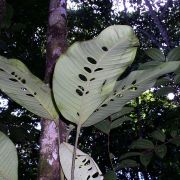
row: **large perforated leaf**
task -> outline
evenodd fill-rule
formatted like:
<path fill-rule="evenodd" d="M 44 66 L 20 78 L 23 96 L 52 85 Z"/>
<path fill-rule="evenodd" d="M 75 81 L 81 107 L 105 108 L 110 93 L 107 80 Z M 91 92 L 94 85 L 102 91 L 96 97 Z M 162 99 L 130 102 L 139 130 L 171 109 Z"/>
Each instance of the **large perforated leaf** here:
<path fill-rule="evenodd" d="M 62 55 L 58 61 L 55 67 L 55 71 L 53 81 L 53 89 L 55 100 L 59 109 L 65 118 L 74 123 L 79 124 L 83 124 L 87 119 L 93 112 L 104 100 L 112 90 L 118 76 L 123 73 L 130 63 L 131 64 L 134 59 L 137 50 L 138 40 L 135 35 L 131 27 L 127 26 L 122 26 L 111 26 L 103 31 L 102 31 L 100 35 L 92 40 L 80 43 L 76 43 L 70 47 L 66 54 Z M 103 89 L 103 96 L 101 92 L 104 83 L 106 84 L 105 89 Z"/>
<path fill-rule="evenodd" d="M 49 119 L 58 119 L 58 115 L 54 107 L 51 96 L 50 88 L 45 84 L 38 78 L 31 73 L 23 63 L 18 60 L 12 59 L 7 59 L 1 56 L 0 57 L 0 89 L 5 93 L 12 99 L 30 111 L 39 116 L 42 117 Z"/>
<path fill-rule="evenodd" d="M 83 125 L 84 126 L 88 126 L 93 125 L 96 121 L 96 123 L 103 120 L 112 114 L 117 112 L 120 111 L 125 104 L 136 97 L 137 97 L 142 93 L 152 87 L 155 83 L 157 78 L 163 75 L 164 74 L 172 72 L 176 70 L 180 64 L 179 62 L 174 61 L 171 62 L 166 62 L 157 66 L 156 67 L 145 70 L 139 70 L 131 72 L 127 77 L 122 80 L 118 81 L 117 82 L 115 87 L 113 91 L 109 97 L 102 103 L 88 119 Z"/>
<path fill-rule="evenodd" d="M 101 172 L 94 160 L 88 155 L 78 149 L 76 151 L 75 167 L 74 172 L 74 180 L 103 180 L 103 177 Z M 71 171 L 73 152 L 74 146 L 71 145 L 67 143 L 61 143 L 59 150 L 60 158 L 61 165 L 63 169 L 63 171 L 67 180 L 71 180 Z"/>
<path fill-rule="evenodd" d="M 15 146 L 11 141 L 5 134 L 0 131 L 0 180 L 17 180 L 18 178 L 18 163 L 17 152 Z"/>

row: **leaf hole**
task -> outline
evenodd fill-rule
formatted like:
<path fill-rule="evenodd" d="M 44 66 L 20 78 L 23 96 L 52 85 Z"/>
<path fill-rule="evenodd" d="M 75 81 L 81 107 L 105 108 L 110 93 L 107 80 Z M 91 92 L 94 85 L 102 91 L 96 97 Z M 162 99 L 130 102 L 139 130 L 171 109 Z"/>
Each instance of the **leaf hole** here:
<path fill-rule="evenodd" d="M 77 112 L 78 117 L 79 115 L 79 113 Z"/>
<path fill-rule="evenodd" d="M 79 74 L 79 78 L 83 81 L 87 81 L 87 80 L 86 76 L 85 76 L 81 74 Z"/>
<path fill-rule="evenodd" d="M 81 161 L 84 162 L 82 163 L 86 162 L 86 159 L 85 159 Z"/>
<path fill-rule="evenodd" d="M 102 48 L 103 51 L 108 51 L 108 48 L 104 46 Z"/>
<path fill-rule="evenodd" d="M 21 80 L 21 77 L 19 77 L 18 80 Z"/>
<path fill-rule="evenodd" d="M 85 70 L 89 73 L 93 72 L 92 71 L 89 67 L 84 67 Z"/>
<path fill-rule="evenodd" d="M 94 58 L 90 57 L 87 57 L 87 60 L 92 64 L 96 64 L 97 62 Z"/>
<path fill-rule="evenodd" d="M 98 68 L 94 70 L 95 72 L 103 70 L 103 68 Z"/>
<path fill-rule="evenodd" d="M 88 175 L 87 180 L 91 179 L 90 178 L 90 175 Z"/>
<path fill-rule="evenodd" d="M 133 86 L 136 82 L 136 80 L 135 80 L 132 82 Z"/>
<path fill-rule="evenodd" d="M 34 91 L 34 95 L 37 95 L 36 91 L 35 93 Z"/>
<path fill-rule="evenodd" d="M 88 92 L 87 90 L 85 94 L 89 94 L 89 90 Z"/>
<path fill-rule="evenodd" d="M 120 98 L 124 96 L 122 94 L 118 94 L 117 97 Z"/>
<path fill-rule="evenodd" d="M 10 73 L 13 75 L 15 75 L 15 72 Z"/>
<path fill-rule="evenodd" d="M 25 88 L 21 88 L 21 90 L 26 91 L 28 90 Z"/>
<path fill-rule="evenodd" d="M 82 168 L 82 164 L 81 166 L 80 164 L 79 169 Z"/>
<path fill-rule="evenodd" d="M 125 88 L 125 84 L 122 88 L 123 91 Z"/>
<path fill-rule="evenodd" d="M 15 77 L 18 77 L 16 74 Z"/>
<path fill-rule="evenodd" d="M 95 79 L 95 78 L 91 78 L 90 81 L 96 80 Z"/>
<path fill-rule="evenodd" d="M 1 67 L 0 70 L 0 71 L 4 71 Z"/>
<path fill-rule="evenodd" d="M 99 176 L 99 173 L 97 172 L 91 176 L 94 178 L 95 178 Z"/>
<path fill-rule="evenodd" d="M 31 94 L 25 94 L 30 97 L 35 97 Z"/>
<path fill-rule="evenodd" d="M 76 88 L 76 93 L 80 96 L 84 95 L 83 94 L 83 92 L 81 90 L 77 89 Z"/>
<path fill-rule="evenodd" d="M 114 101 L 114 99 L 110 99 L 110 101 Z"/>
<path fill-rule="evenodd" d="M 116 95 L 117 91 L 115 90 L 113 94 L 114 95 Z"/>
<path fill-rule="evenodd" d="M 92 170 L 92 168 L 91 166 L 88 170 L 88 171 Z"/>
<path fill-rule="evenodd" d="M 14 82 L 17 82 L 18 80 L 13 78 L 10 78 L 8 79 Z"/>
<path fill-rule="evenodd" d="M 89 160 L 84 164 L 85 166 L 90 164 L 90 160 Z"/>
<path fill-rule="evenodd" d="M 99 111 L 99 109 L 97 109 L 93 112 L 95 112 Z"/>
<path fill-rule="evenodd" d="M 107 80 L 105 80 L 102 85 L 103 87 L 105 85 L 106 81 Z"/>
<path fill-rule="evenodd" d="M 24 84 L 27 82 L 25 81 L 27 80 L 23 79 L 20 81 Z"/>
<path fill-rule="evenodd" d="M 132 86 L 132 87 L 128 89 L 131 91 L 136 91 L 137 89 L 137 87 L 136 86 Z"/>
<path fill-rule="evenodd" d="M 100 107 L 106 107 L 107 105 L 108 104 L 104 104 Z"/>
<path fill-rule="evenodd" d="M 84 88 L 81 86 L 77 86 L 83 91 L 84 91 Z"/>

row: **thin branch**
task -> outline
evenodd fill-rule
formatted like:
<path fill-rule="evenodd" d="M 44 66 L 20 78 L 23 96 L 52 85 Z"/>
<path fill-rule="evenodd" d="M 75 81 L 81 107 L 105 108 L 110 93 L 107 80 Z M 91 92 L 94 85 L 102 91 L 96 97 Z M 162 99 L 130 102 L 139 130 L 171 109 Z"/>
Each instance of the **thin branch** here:
<path fill-rule="evenodd" d="M 123 0 L 124 11 L 125 19 L 126 19 L 126 23 L 129 24 L 128 18 L 129 20 L 127 13 L 126 0 Z"/>
<path fill-rule="evenodd" d="M 75 164 L 76 153 L 78 141 L 80 133 L 81 125 L 78 125 L 77 128 L 76 137 L 75 144 L 73 152 L 72 162 L 71 173 L 71 180 L 74 180 L 74 176 Z"/>
<path fill-rule="evenodd" d="M 167 2 L 164 6 L 162 11 L 159 17 L 160 17 L 160 19 L 163 17 L 166 12 L 166 11 L 172 3 L 172 0 L 167 0 Z"/>
<path fill-rule="evenodd" d="M 110 152 L 110 131 L 108 134 L 108 141 L 107 139 L 108 143 L 107 146 L 108 144 L 108 150 L 109 158 L 112 170 L 114 171 L 113 163 L 112 162 Z M 112 122 L 111 117 L 109 117 L 109 121 Z"/>
<path fill-rule="evenodd" d="M 160 21 L 158 17 L 153 9 L 151 4 L 149 0 L 145 0 L 146 7 L 147 6 L 149 9 L 149 13 L 152 18 L 154 21 L 154 22 L 158 28 L 166 44 L 169 50 L 170 46 L 170 42 L 169 37 L 167 31 Z"/>

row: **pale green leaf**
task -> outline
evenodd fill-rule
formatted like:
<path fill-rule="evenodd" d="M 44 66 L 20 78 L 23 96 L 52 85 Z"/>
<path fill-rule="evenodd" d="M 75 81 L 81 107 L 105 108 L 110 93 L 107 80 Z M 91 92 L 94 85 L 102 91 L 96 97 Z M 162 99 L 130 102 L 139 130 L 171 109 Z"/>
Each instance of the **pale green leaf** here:
<path fill-rule="evenodd" d="M 31 73 L 28 69 L 21 61 L 13 59 L 7 59 L 1 56 L 0 57 L 0 89 L 5 93 L 12 99 L 28 110 L 39 116 L 44 118 L 57 120 L 58 119 L 58 115 L 53 104 L 51 96 L 51 91 L 49 87 L 45 84 L 38 78 Z"/>
<path fill-rule="evenodd" d="M 111 115 L 111 120 L 113 121 L 117 119 L 117 118 L 121 118 L 120 117 L 128 114 L 134 110 L 134 108 L 130 107 L 123 107 L 120 111 L 116 113 Z"/>
<path fill-rule="evenodd" d="M 122 155 L 121 155 L 119 159 L 121 160 L 127 158 L 127 157 L 138 156 L 142 154 L 139 152 L 129 152 L 127 153 L 126 153 Z"/>
<path fill-rule="evenodd" d="M 139 65 L 138 71 L 139 70 L 144 70 L 156 67 L 158 65 L 160 65 L 164 62 L 156 61 L 150 61 Z"/>
<path fill-rule="evenodd" d="M 149 140 L 143 139 L 139 139 L 135 141 L 131 144 L 130 148 L 133 149 L 154 149 L 154 144 Z"/>
<path fill-rule="evenodd" d="M 111 129 L 117 128 L 118 127 L 122 125 L 123 123 L 123 122 L 127 121 L 131 121 L 133 120 L 129 117 L 126 116 L 119 118 L 115 120 L 111 123 Z"/>
<path fill-rule="evenodd" d="M 76 151 L 75 167 L 74 172 L 74 180 L 82 180 L 89 179 L 103 180 L 103 177 L 101 172 L 94 160 L 88 155 L 78 149 Z M 74 146 L 64 142 L 65 143 L 61 143 L 59 148 L 60 160 L 63 171 L 67 180 L 70 180 L 71 178 L 71 171 L 73 152 Z"/>
<path fill-rule="evenodd" d="M 155 153 L 158 157 L 163 158 L 164 158 L 165 154 L 166 156 L 167 150 L 167 146 L 164 144 L 160 145 L 155 147 Z"/>
<path fill-rule="evenodd" d="M 67 51 L 64 55 L 62 55 L 56 64 L 55 69 L 53 80 L 53 90 L 56 103 L 63 116 L 70 121 L 77 124 L 84 126 L 88 118 L 101 103 L 106 99 L 108 95 L 113 89 L 115 80 L 118 78 L 133 61 L 135 56 L 138 44 L 138 40 L 135 35 L 131 27 L 123 25 L 118 25 L 116 26 L 111 26 L 101 32 L 99 36 L 90 41 L 80 42 L 73 44 Z M 96 119 L 94 122 L 89 122 L 91 125 L 97 123 Z"/>
<path fill-rule="evenodd" d="M 94 125 L 95 127 L 101 131 L 106 134 L 110 134 L 109 133 L 111 129 L 111 123 L 108 118 Z"/>
<path fill-rule="evenodd" d="M 165 142 L 166 136 L 162 130 L 159 129 L 154 131 L 151 133 L 151 135 L 153 138 L 162 142 Z"/>
<path fill-rule="evenodd" d="M 113 171 L 108 171 L 104 176 L 104 180 L 116 180 L 117 178 L 116 177 L 116 173 Z"/>
<path fill-rule="evenodd" d="M 136 97 L 140 96 L 143 92 L 151 88 L 155 83 L 157 78 L 167 73 L 169 73 L 175 71 L 178 66 L 179 66 L 180 62 L 176 61 L 172 62 L 173 61 L 169 62 L 166 62 L 160 65 L 153 68 L 154 69 L 142 70 L 134 71 L 130 73 L 127 77 L 122 80 L 118 81 L 117 82 L 113 91 L 109 96 L 109 97 L 104 100 L 84 124 L 84 126 L 89 126 L 93 124 L 103 120 L 108 117 L 112 114 L 119 112 L 128 102 Z"/>
<path fill-rule="evenodd" d="M 164 55 L 159 49 L 155 48 L 150 48 L 152 49 L 149 49 L 146 51 L 145 52 L 149 57 L 156 61 L 165 61 L 165 56 Z"/>
<path fill-rule="evenodd" d="M 152 152 L 148 152 L 146 153 L 142 153 L 144 154 L 140 155 L 140 161 L 146 168 L 147 166 L 150 162 L 152 158 L 153 154 Z"/>
<path fill-rule="evenodd" d="M 18 180 L 18 163 L 17 152 L 15 146 L 12 142 L 4 133 L 0 132 L 0 180 Z"/>
<path fill-rule="evenodd" d="M 178 47 L 177 47 L 173 49 L 168 53 L 167 58 L 168 61 L 176 61 L 180 60 L 180 46 Z"/>
<path fill-rule="evenodd" d="M 97 128 L 106 134 L 109 134 L 110 130 L 119 126 L 125 121 L 128 120 L 132 120 L 128 117 L 123 117 L 123 118 L 121 117 L 131 112 L 134 108 L 130 107 L 123 107 L 122 110 L 117 113 L 111 115 L 110 118 L 106 118 L 105 120 L 101 121 L 98 123 L 94 125 Z"/>

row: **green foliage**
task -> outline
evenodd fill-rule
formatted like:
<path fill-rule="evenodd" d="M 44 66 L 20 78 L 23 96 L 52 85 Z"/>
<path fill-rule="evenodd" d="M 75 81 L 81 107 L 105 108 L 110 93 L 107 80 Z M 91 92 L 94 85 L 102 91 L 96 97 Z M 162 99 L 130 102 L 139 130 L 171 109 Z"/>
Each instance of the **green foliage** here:
<path fill-rule="evenodd" d="M 151 152 L 146 152 L 140 155 L 140 161 L 146 168 L 147 166 L 150 162 L 153 156 L 153 153 Z"/>
<path fill-rule="evenodd" d="M 166 137 L 163 131 L 159 129 L 154 131 L 151 133 L 151 135 L 153 138 L 162 142 L 165 142 Z"/>
<path fill-rule="evenodd" d="M 144 139 L 139 139 L 135 141 L 131 144 L 130 148 L 133 149 L 154 149 L 154 145 L 150 140 Z"/>
<path fill-rule="evenodd" d="M 5 179 L 10 180 L 18 180 L 18 164 L 17 153 L 16 148 L 12 142 L 5 134 L 0 131 L 0 179 L 5 180 Z"/>
<path fill-rule="evenodd" d="M 95 125 L 96 129 L 97 128 L 106 134 L 109 134 L 111 130 L 120 126 L 124 123 L 123 122 L 127 121 L 131 121 L 132 119 L 129 117 L 124 115 L 126 115 L 132 111 L 134 109 L 130 107 L 124 107 L 120 110 L 122 111 L 116 112 L 118 113 L 113 114 L 108 118 L 107 118 L 104 120 L 96 124 Z"/>
<path fill-rule="evenodd" d="M 167 150 L 167 146 L 164 144 L 160 145 L 156 147 L 155 148 L 155 153 L 158 157 L 163 158 L 164 158 L 165 154 L 166 156 Z"/>
<path fill-rule="evenodd" d="M 156 48 L 150 48 L 152 49 L 148 49 L 146 52 L 146 54 L 150 57 L 155 61 L 165 61 L 165 57 L 162 52 L 158 49 Z"/>
<path fill-rule="evenodd" d="M 119 160 L 120 158 L 120 160 L 123 159 L 127 158 L 127 157 L 140 156 L 142 154 L 139 152 L 130 152 L 126 153 L 120 156 Z"/>
<path fill-rule="evenodd" d="M 168 53 L 167 58 L 168 61 L 176 61 L 180 60 L 180 46 L 178 47 L 177 47 L 173 49 Z"/>

